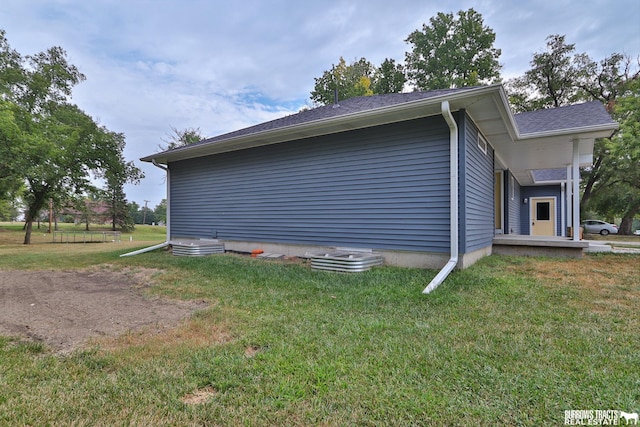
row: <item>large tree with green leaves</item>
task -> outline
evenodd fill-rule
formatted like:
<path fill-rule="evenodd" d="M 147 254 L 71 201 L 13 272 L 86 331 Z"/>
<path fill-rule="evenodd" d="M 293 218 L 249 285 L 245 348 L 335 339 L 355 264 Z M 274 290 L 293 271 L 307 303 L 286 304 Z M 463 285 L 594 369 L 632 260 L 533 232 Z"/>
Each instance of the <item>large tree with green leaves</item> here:
<path fill-rule="evenodd" d="M 411 51 L 406 53 L 405 65 L 409 79 L 419 90 L 430 90 L 487 84 L 499 81 L 501 65 L 498 60 L 502 51 L 494 47 L 496 35 L 492 29 L 484 24 L 482 15 L 473 9 L 465 11 L 460 10 L 455 17 L 453 13 L 439 13 L 430 19 L 429 24 L 423 24 L 422 30 L 416 30 L 409 35 L 405 41 L 411 45 Z"/>
<path fill-rule="evenodd" d="M 593 165 L 581 171 L 582 183 L 581 212 L 595 211 L 608 218 L 622 217 L 620 233 L 630 233 L 633 218 L 640 210 L 640 204 L 637 199 L 640 181 L 634 171 L 640 170 L 637 153 L 640 147 L 637 127 L 633 125 L 637 117 L 633 115 L 638 93 L 639 70 L 633 67 L 631 58 L 615 52 L 597 63 L 584 53 L 576 53 L 575 45 L 566 43 L 565 36 L 552 35 L 547 38 L 547 50 L 533 55 L 530 69 L 521 77 L 509 81 L 506 86 L 512 107 L 517 111 L 528 111 L 543 108 L 552 108 L 579 102 L 597 100 L 601 102 L 612 116 L 620 125 L 620 131 L 611 138 L 597 140 L 594 147 L 594 160 Z"/>
<path fill-rule="evenodd" d="M 631 234 L 634 217 L 640 212 L 640 79 L 635 79 L 626 86 L 627 90 L 617 98 L 612 112 L 614 118 L 620 123 L 620 130 L 610 139 L 604 139 L 598 143 L 598 154 L 596 158 L 599 163 L 599 167 L 588 170 L 583 174 L 583 180 L 586 185 L 591 185 L 588 199 L 583 198 L 585 206 L 600 213 L 607 218 L 612 219 L 621 216 L 621 222 L 619 230 L 620 234 Z"/>
<path fill-rule="evenodd" d="M 511 105 L 517 111 L 529 111 L 568 105 L 588 98 L 581 86 L 586 84 L 593 62 L 585 53 L 575 54 L 575 44 L 567 44 L 564 35 L 549 35 L 546 40 L 547 47 L 545 51 L 535 53 L 530 63 L 531 67 L 522 77 L 514 78 L 507 83 Z"/>
<path fill-rule="evenodd" d="M 101 136 L 103 140 L 102 146 L 113 151 L 113 155 L 108 160 L 108 165 L 103 170 L 101 175 L 105 182 L 105 186 L 102 196 L 109 206 L 109 214 L 111 219 L 112 229 L 115 231 L 119 226 L 122 231 L 130 231 L 134 229 L 135 220 L 130 214 L 124 188 L 124 184 L 138 184 L 143 177 L 144 179 L 144 174 L 140 169 L 136 167 L 132 161 L 128 162 L 124 159 L 123 151 L 125 147 L 125 138 L 124 134 L 109 131 L 104 127 Z"/>
<path fill-rule="evenodd" d="M 26 205 L 25 218 L 26 222 L 25 245 L 30 243 L 33 222 L 51 199 L 58 207 L 66 201 L 95 190 L 92 178 L 107 171 L 120 161 L 122 150 L 108 144 L 108 132 L 74 104 L 69 103 L 73 87 L 86 78 L 74 65 L 68 63 L 65 51 L 59 47 L 53 47 L 41 53 L 23 57 L 9 46 L 4 31 L 0 29 L 0 88 L 2 95 L 0 106 L 0 138 L 3 142 L 0 155 L 1 184 L 5 193 L 19 185 L 25 190 L 22 199 Z"/>
<path fill-rule="evenodd" d="M 347 64 L 344 58 L 340 57 L 338 64 L 333 64 L 330 70 L 324 72 L 322 76 L 315 79 L 314 89 L 311 93 L 311 98 L 314 103 L 320 105 L 327 105 L 341 100 L 359 96 L 368 96 L 376 94 L 396 93 L 402 91 L 406 79 L 404 73 L 403 66 L 390 59 L 385 59 L 380 67 L 376 67 L 364 57 Z"/>

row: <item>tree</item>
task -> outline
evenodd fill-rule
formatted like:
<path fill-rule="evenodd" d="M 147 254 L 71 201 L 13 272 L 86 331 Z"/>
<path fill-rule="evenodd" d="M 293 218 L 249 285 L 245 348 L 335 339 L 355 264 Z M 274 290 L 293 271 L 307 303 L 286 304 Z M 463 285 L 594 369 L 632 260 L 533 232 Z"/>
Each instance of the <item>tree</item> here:
<path fill-rule="evenodd" d="M 535 53 L 530 63 L 531 69 L 525 72 L 524 76 L 510 80 L 506 86 L 510 94 L 510 102 L 516 111 L 529 111 L 571 104 L 586 98 L 585 94 L 580 85 L 588 76 L 588 69 L 593 67 L 593 63 L 586 54 L 575 54 L 575 44 L 566 44 L 564 35 L 549 35 L 546 40 L 547 48 L 545 52 Z"/>
<path fill-rule="evenodd" d="M 403 65 L 395 63 L 395 60 L 386 58 L 374 74 L 373 92 L 377 94 L 398 93 L 402 92 L 403 89 L 406 82 L 406 77 Z"/>
<path fill-rule="evenodd" d="M 599 139 L 595 142 L 593 165 L 581 171 L 581 181 L 582 193 L 580 205 L 582 212 L 595 211 L 610 220 L 618 216 L 623 217 L 620 233 L 630 233 L 633 217 L 640 209 L 637 197 L 640 180 L 636 172 L 640 169 L 638 153 L 640 146 L 639 132 L 636 126 L 639 118 L 634 113 L 639 107 L 637 103 L 640 70 L 633 68 L 630 57 L 616 53 L 612 54 L 597 63 L 584 53 L 575 53 L 575 45 L 566 43 L 565 36 L 552 35 L 547 38 L 547 52 L 535 53 L 531 63 L 532 68 L 521 77 L 508 82 L 507 89 L 512 106 L 519 111 L 525 111 L 569 105 L 576 102 L 599 100 L 620 126 L 620 131 L 610 138 Z"/>
<path fill-rule="evenodd" d="M 23 184 L 16 172 L 16 168 L 19 162 L 18 155 L 18 149 L 22 143 L 23 135 L 15 119 L 16 106 L 13 104 L 0 98 L 0 201 L 9 201 L 14 200 L 16 195 L 21 188 Z"/>
<path fill-rule="evenodd" d="M 129 213 L 129 217 L 132 218 L 134 223 L 137 224 L 141 224 L 142 222 L 142 214 L 140 209 L 140 205 L 139 205 L 135 202 L 132 202 L 128 203 L 127 208 Z"/>
<path fill-rule="evenodd" d="M 160 203 L 155 207 L 154 211 L 154 215 L 155 219 L 159 222 L 163 221 L 166 225 L 167 219 L 167 214 L 166 216 L 167 206 L 167 201 L 166 199 L 162 199 Z"/>
<path fill-rule="evenodd" d="M 196 143 L 204 139 L 199 128 L 188 128 L 180 130 L 171 126 L 171 133 L 169 134 L 167 140 L 163 139 L 164 145 L 160 143 L 159 147 L 161 151 L 165 151 L 192 144 Z"/>
<path fill-rule="evenodd" d="M 0 221 L 14 221 L 19 217 L 19 212 L 17 208 L 11 201 L 5 200 L 0 200 Z"/>
<path fill-rule="evenodd" d="M 500 72 L 501 66 L 498 61 L 502 50 L 493 47 L 496 35 L 490 27 L 484 25 L 482 15 L 473 9 L 459 11 L 456 18 L 452 13 L 439 13 L 430 19 L 430 25 L 423 24 L 422 31 L 416 30 L 409 35 L 405 41 L 411 45 L 411 51 L 406 53 L 405 63 L 409 80 L 420 90 L 442 89 L 492 83 L 500 80 Z"/>
<path fill-rule="evenodd" d="M 108 147 L 111 154 L 108 165 L 104 170 L 102 176 L 106 183 L 106 187 L 103 193 L 103 197 L 108 204 L 112 227 L 114 231 L 119 227 L 125 232 L 132 231 L 135 223 L 133 218 L 130 214 L 124 190 L 124 185 L 128 183 L 133 184 L 138 184 L 143 177 L 144 179 L 144 173 L 131 162 L 127 162 L 124 158 L 123 151 L 125 147 L 125 139 L 124 134 L 120 133 L 111 132 L 104 128 L 102 134 L 104 141 L 102 146 Z"/>
<path fill-rule="evenodd" d="M 348 65 L 342 56 L 337 65 L 333 64 L 330 70 L 324 72 L 322 76 L 315 79 L 314 89 L 311 93 L 311 100 L 318 105 L 328 105 L 340 100 L 361 96 L 370 96 L 376 94 L 394 93 L 401 92 L 406 79 L 402 65 L 397 64 L 391 59 L 386 59 L 378 69 L 370 62 L 363 57 Z"/>
<path fill-rule="evenodd" d="M 618 98 L 613 111 L 614 116 L 620 124 L 619 132 L 613 137 L 600 142 L 606 148 L 606 154 L 601 163 L 591 193 L 591 205 L 593 209 L 610 218 L 621 215 L 622 219 L 619 230 L 620 234 L 631 234 L 634 217 L 640 212 L 640 79 L 635 79 L 630 82 L 624 95 Z M 587 177 L 592 178 L 591 173 Z"/>
<path fill-rule="evenodd" d="M 86 78 L 76 67 L 67 62 L 65 51 L 59 47 L 53 47 L 44 52 L 22 58 L 18 53 L 9 47 L 4 31 L 0 30 L 0 88 L 3 97 L 0 107 L 0 137 L 7 143 L 2 149 L 3 187 L 8 187 L 7 183 L 19 183 L 24 186 L 23 200 L 26 206 L 26 230 L 24 244 L 30 244 L 32 225 L 51 198 L 58 206 L 62 200 L 83 195 L 96 189 L 90 179 L 113 165 L 113 152 L 104 143 L 105 130 L 99 127 L 93 119 L 69 101 L 73 87 Z"/>
<path fill-rule="evenodd" d="M 328 105 L 342 99 L 346 99 L 357 96 L 364 96 L 373 94 L 370 88 L 374 70 L 373 65 L 363 57 L 348 66 L 341 56 L 337 65 L 333 64 L 330 70 L 324 72 L 322 76 L 318 78 L 314 78 L 315 82 L 314 89 L 311 93 L 311 99 L 315 104 Z"/>

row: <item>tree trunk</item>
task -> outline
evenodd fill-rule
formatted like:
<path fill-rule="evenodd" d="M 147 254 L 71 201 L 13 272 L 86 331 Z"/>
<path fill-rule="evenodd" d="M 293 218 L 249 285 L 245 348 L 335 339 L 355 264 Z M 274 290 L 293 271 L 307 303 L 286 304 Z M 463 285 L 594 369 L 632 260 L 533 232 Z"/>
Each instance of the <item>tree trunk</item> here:
<path fill-rule="evenodd" d="M 30 244 L 31 242 L 31 235 L 32 231 L 33 219 L 30 215 L 28 215 L 27 220 L 25 224 L 26 228 L 24 243 L 26 245 Z"/>
<path fill-rule="evenodd" d="M 49 199 L 48 194 L 48 190 L 49 189 L 45 188 L 41 191 L 33 191 L 33 199 L 27 207 L 26 214 L 26 230 L 25 235 L 24 244 L 31 244 L 31 236 L 33 225 L 34 219 L 37 219 L 39 224 L 40 212 L 45 204 L 45 200 Z"/>
<path fill-rule="evenodd" d="M 630 207 L 624 215 L 618 231 L 619 234 L 626 235 L 631 235 L 632 231 L 633 221 L 635 216 L 640 210 L 640 202 Z"/>

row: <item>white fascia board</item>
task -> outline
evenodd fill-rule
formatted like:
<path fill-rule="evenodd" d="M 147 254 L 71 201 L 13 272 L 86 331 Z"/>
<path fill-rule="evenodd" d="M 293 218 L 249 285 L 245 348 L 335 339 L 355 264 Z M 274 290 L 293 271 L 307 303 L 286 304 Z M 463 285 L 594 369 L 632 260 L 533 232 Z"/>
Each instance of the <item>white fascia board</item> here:
<path fill-rule="evenodd" d="M 213 141 L 182 149 L 154 154 L 140 159 L 148 163 L 155 159 L 157 163 L 164 163 L 232 151 L 248 148 L 279 143 L 304 138 L 328 134 L 386 124 L 414 118 L 431 116 L 440 114 L 440 105 L 443 100 L 447 100 L 454 106 L 453 111 L 464 108 L 462 101 L 472 96 L 474 97 L 497 92 L 504 92 L 500 84 L 457 92 L 453 94 L 445 94 L 434 97 L 416 100 L 408 102 L 313 121 L 305 123 L 286 126 L 231 138 L 224 140 Z M 434 107 L 432 111 L 427 107 Z M 402 113 L 401 117 L 395 116 Z"/>
<path fill-rule="evenodd" d="M 613 131 L 618 128 L 618 123 L 613 123 L 609 124 L 588 126 L 576 128 L 572 128 L 541 132 L 522 134 L 518 134 L 518 140 L 524 140 L 568 135 L 585 134 L 597 134 L 595 135 L 589 135 L 590 138 L 603 138 L 610 137 Z"/>

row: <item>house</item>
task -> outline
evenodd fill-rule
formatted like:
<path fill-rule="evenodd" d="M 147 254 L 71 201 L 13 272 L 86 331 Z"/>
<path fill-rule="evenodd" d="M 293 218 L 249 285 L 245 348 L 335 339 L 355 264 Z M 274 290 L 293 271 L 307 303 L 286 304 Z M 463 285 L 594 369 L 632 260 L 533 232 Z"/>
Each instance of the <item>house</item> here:
<path fill-rule="evenodd" d="M 502 236 L 546 236 L 571 243 L 566 236 L 579 221 L 578 185 L 579 167 L 591 164 L 595 138 L 609 137 L 617 126 L 598 101 L 516 115 L 512 114 L 502 85 L 477 87 L 359 97 L 324 106 L 142 158 L 167 170 L 168 237 L 217 238 L 224 242 L 227 249 L 245 251 L 256 249 L 293 255 L 335 247 L 371 248 L 384 254 L 386 264 L 439 268 L 448 263 L 463 268 L 492 252 L 495 238 Z"/>

